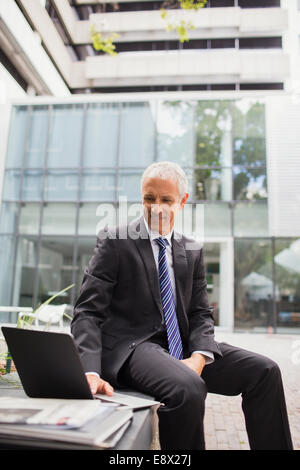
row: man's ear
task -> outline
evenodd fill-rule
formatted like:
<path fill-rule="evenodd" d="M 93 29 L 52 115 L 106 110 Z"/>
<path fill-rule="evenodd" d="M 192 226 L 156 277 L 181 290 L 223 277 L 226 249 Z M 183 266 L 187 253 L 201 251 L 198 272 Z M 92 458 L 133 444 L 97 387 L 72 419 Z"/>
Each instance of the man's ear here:
<path fill-rule="evenodd" d="M 184 197 L 181 199 L 180 204 L 180 208 L 183 209 L 188 199 L 189 195 L 187 192 Z"/>

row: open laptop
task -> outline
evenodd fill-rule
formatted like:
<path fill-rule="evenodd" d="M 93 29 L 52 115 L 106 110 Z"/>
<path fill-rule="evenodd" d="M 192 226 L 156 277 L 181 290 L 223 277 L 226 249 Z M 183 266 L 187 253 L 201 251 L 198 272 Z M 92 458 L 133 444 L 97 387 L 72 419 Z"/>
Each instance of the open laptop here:
<path fill-rule="evenodd" d="M 114 392 L 113 397 L 99 394 L 95 396 L 91 393 L 74 339 L 70 334 L 45 331 L 29 330 L 12 327 L 2 327 L 2 331 L 8 346 L 9 351 L 12 357 L 25 392 L 29 397 L 36 398 L 88 399 L 97 398 L 105 402 L 115 402 L 136 409 L 151 406 L 160 402 L 146 398 Z"/>
<path fill-rule="evenodd" d="M 25 392 L 29 397 L 36 398 L 59 398 L 82 399 L 93 399 L 75 343 L 71 335 L 64 333 L 21 329 L 13 327 L 2 327 L 2 331 L 4 336 Z"/>

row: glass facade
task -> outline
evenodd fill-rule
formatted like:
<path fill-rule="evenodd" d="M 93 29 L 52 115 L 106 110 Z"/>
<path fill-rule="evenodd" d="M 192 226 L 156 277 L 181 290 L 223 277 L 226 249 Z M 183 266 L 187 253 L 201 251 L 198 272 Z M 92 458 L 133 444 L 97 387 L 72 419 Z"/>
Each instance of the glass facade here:
<path fill-rule="evenodd" d="M 0 219 L 1 260 L 0 305 L 34 306 L 74 282 L 75 286 L 56 302 L 73 304 L 78 294 L 83 273 L 93 251 L 97 231 L 103 220 L 116 223 L 111 207 L 117 208 L 122 198 L 127 197 L 130 219 L 139 215 L 140 205 L 140 178 L 145 167 L 155 161 L 173 161 L 179 163 L 186 172 L 189 180 L 189 208 L 192 219 L 189 230 L 197 234 L 200 224 L 204 224 L 205 247 L 210 300 L 215 309 L 216 323 L 220 322 L 220 304 L 226 304 L 222 284 L 226 276 L 225 247 L 215 239 L 234 240 L 235 278 L 235 327 L 240 328 L 283 327 L 298 326 L 296 312 L 300 311 L 299 298 L 299 280 L 291 287 L 286 285 L 284 273 L 289 268 L 278 264 L 276 260 L 282 251 L 294 249 L 296 241 L 270 239 L 268 228 L 268 191 L 266 165 L 265 104 L 256 99 L 208 100 L 177 100 L 171 101 L 155 99 L 141 101 L 13 106 L 4 178 Z M 261 298 L 247 281 L 256 280 L 252 273 L 266 277 L 265 295 Z M 197 205 L 204 208 L 202 223 L 194 217 Z M 15 321 L 15 314 L 2 314 L 2 321 Z"/>

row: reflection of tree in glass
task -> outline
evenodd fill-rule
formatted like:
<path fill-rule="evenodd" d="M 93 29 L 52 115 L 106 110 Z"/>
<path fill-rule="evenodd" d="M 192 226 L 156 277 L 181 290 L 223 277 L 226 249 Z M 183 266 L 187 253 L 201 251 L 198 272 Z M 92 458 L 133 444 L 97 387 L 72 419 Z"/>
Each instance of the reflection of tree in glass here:
<path fill-rule="evenodd" d="M 158 118 L 157 122 L 158 130 L 157 136 L 158 144 L 158 160 L 171 160 L 183 165 L 193 165 L 193 131 L 192 127 L 193 117 L 193 103 L 185 101 L 169 101 L 167 102 L 160 102 L 158 110 Z"/>
<path fill-rule="evenodd" d="M 267 265 L 272 263 L 272 255 L 271 242 L 268 240 L 236 240 L 235 243 L 235 319 L 242 322 L 252 321 L 257 322 L 257 315 L 261 316 L 261 305 L 248 301 L 247 288 L 242 285 L 242 280 L 252 272 L 259 273 L 262 266 Z"/>
<path fill-rule="evenodd" d="M 256 170 L 250 170 L 246 168 L 238 168 L 239 172 L 234 176 L 234 200 L 261 200 L 267 198 L 267 183 L 266 172 L 265 168 L 261 168 Z"/>
<path fill-rule="evenodd" d="M 243 165 L 255 167 L 266 166 L 265 128 L 265 104 L 257 102 L 253 104 L 244 112 L 237 104 L 232 109 L 234 136 L 234 165 Z"/>
<path fill-rule="evenodd" d="M 221 100 L 217 101 L 202 101 L 197 103 L 195 111 L 196 131 L 196 165 L 202 165 L 221 166 L 221 146 L 222 138 L 226 124 L 230 118 L 230 102 Z"/>

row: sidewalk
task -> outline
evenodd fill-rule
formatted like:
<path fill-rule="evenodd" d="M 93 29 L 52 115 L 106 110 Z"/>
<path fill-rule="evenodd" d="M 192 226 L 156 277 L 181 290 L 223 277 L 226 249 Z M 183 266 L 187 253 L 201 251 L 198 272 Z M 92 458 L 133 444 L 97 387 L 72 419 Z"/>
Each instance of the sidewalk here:
<path fill-rule="evenodd" d="M 227 333 L 216 331 L 216 340 L 220 342 L 224 341 L 230 344 L 254 351 L 272 358 L 280 367 L 282 374 L 285 392 L 292 437 L 295 450 L 300 450 L 300 335 L 274 335 L 243 333 Z M 206 450 L 249 450 L 248 438 L 245 427 L 244 416 L 241 407 L 241 396 L 229 397 L 212 394 L 208 394 L 206 401 L 206 409 L 204 422 L 205 430 Z M 152 443 L 152 449 L 160 449 L 157 434 Z"/>

